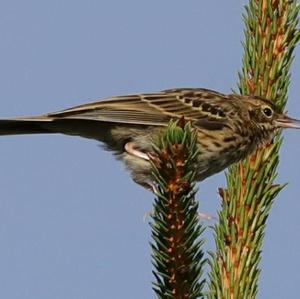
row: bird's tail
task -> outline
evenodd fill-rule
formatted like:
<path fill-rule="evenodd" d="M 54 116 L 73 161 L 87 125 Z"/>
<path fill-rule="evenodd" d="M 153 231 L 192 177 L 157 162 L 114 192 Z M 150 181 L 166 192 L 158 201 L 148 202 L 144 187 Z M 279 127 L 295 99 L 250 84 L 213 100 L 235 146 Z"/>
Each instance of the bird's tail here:
<path fill-rule="evenodd" d="M 58 118 L 46 115 L 40 115 L 42 116 L 24 117 L 17 118 L 11 119 L 0 119 L 0 135 L 10 135 L 33 134 L 58 133 L 70 135 L 80 136 L 86 138 L 90 138 L 105 142 L 110 139 L 110 124 L 106 122 L 91 120 L 80 118 Z"/>
<path fill-rule="evenodd" d="M 51 130 L 47 129 L 47 126 L 44 125 L 48 123 L 52 121 L 51 120 L 43 119 L 27 118 L 21 119 L 23 118 L 18 118 L 14 119 L 0 119 L 0 135 L 9 135 L 30 134 L 52 133 L 55 133 Z"/>

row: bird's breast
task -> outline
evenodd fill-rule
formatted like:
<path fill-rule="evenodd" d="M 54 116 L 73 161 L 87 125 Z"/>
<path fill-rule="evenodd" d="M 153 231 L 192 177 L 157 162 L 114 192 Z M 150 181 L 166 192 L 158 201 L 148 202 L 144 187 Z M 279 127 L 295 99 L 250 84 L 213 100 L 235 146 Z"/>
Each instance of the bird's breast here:
<path fill-rule="evenodd" d="M 214 133 L 202 131 L 198 133 L 198 144 L 200 151 L 197 168 L 198 180 L 203 180 L 208 177 L 225 169 L 230 165 L 243 159 L 248 155 L 253 152 L 256 147 L 254 142 L 248 138 L 244 138 L 238 134 L 234 134 L 234 132 L 227 132 L 222 131 L 218 133 L 214 132 Z"/>

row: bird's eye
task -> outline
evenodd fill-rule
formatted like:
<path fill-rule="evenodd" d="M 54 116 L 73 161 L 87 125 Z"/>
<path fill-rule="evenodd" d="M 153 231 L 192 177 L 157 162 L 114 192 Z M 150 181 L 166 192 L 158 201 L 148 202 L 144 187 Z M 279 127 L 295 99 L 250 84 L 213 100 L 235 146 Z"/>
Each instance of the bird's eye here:
<path fill-rule="evenodd" d="M 262 108 L 264 109 L 262 110 L 265 116 L 269 117 L 268 118 L 272 117 L 273 113 L 273 110 L 271 108 L 267 107 L 264 107 L 266 108 Z"/>

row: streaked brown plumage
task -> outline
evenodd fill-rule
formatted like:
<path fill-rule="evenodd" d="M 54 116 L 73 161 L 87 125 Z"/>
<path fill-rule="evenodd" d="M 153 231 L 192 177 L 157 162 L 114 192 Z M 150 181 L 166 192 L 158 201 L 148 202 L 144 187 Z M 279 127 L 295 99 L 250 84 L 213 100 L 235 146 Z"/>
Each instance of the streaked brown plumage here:
<path fill-rule="evenodd" d="M 209 176 L 222 170 L 231 164 L 244 158 L 255 150 L 257 146 L 272 139 L 277 129 L 290 127 L 299 128 L 299 122 L 280 113 L 270 100 L 254 96 L 227 95 L 211 90 L 195 88 L 187 88 L 185 89 L 172 89 L 154 93 L 114 97 L 64 110 L 39 116 L 27 117 L 22 117 L 0 121 L 0 135 L 44 133 L 60 133 L 96 139 L 104 143 L 106 148 L 113 151 L 125 164 L 130 171 L 133 179 L 138 183 L 145 186 L 149 185 L 150 175 L 150 166 L 147 154 L 152 152 L 151 145 L 152 139 L 166 126 L 171 119 L 178 119 L 184 116 L 185 120 L 190 121 L 197 130 L 198 134 L 198 141 L 201 152 L 197 166 L 198 172 L 197 180 L 202 180 Z"/>

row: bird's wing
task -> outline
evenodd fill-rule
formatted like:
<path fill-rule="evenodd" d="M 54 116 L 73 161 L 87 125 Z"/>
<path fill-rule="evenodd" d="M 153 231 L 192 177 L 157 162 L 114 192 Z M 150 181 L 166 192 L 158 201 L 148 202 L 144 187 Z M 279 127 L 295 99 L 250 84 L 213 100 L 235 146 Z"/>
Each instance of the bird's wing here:
<path fill-rule="evenodd" d="M 223 124 L 225 119 L 225 115 L 220 106 L 216 105 L 220 100 L 228 97 L 212 90 L 202 89 L 188 88 L 186 89 L 172 89 L 163 91 L 156 93 L 124 96 L 112 97 L 99 101 L 78 106 L 57 112 L 45 115 L 46 118 L 57 119 L 67 118 L 72 119 L 81 119 L 110 122 L 115 123 L 145 125 L 155 125 L 162 126 L 167 125 L 171 119 L 178 119 L 182 117 L 193 122 L 196 126 L 214 129 Z"/>

